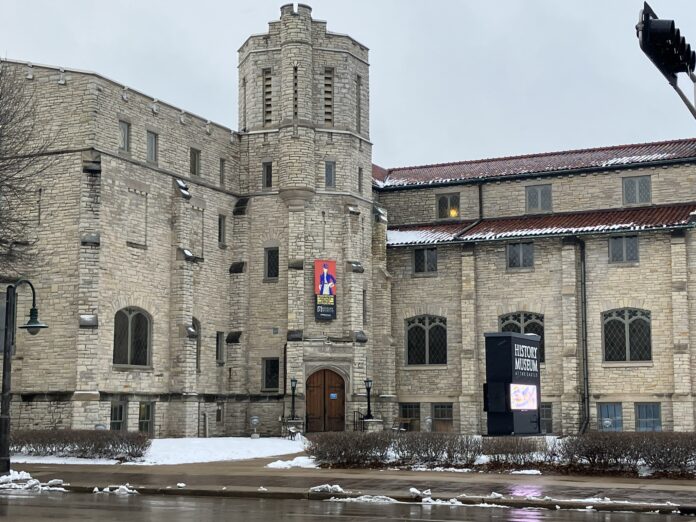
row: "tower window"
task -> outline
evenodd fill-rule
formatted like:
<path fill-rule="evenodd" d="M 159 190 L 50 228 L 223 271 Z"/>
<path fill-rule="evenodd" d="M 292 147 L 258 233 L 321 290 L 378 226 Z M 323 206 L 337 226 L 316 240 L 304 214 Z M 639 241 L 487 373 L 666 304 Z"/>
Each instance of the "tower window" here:
<path fill-rule="evenodd" d="M 336 161 L 325 161 L 325 187 L 330 188 L 336 188 Z"/>
<path fill-rule="evenodd" d="M 361 195 L 363 191 L 363 168 L 359 166 L 358 171 L 358 191 Z"/>
<path fill-rule="evenodd" d="M 190 148 L 190 174 L 193 176 L 200 176 L 201 172 L 201 151 L 194 148 Z"/>
<path fill-rule="evenodd" d="M 325 68 L 324 75 L 324 121 L 326 125 L 334 125 L 334 112 L 333 108 L 334 104 L 334 68 Z"/>
<path fill-rule="evenodd" d="M 130 123 L 123 121 L 119 121 L 119 141 L 118 146 L 119 152 L 130 152 Z"/>
<path fill-rule="evenodd" d="M 273 188 L 273 171 L 271 162 L 264 162 L 262 165 L 263 174 L 262 183 L 263 188 Z"/>
<path fill-rule="evenodd" d="M 359 74 L 356 78 L 356 132 L 361 133 L 361 116 L 362 94 L 362 78 Z"/>
<path fill-rule="evenodd" d="M 265 270 L 264 277 L 266 280 L 270 280 L 274 281 L 278 279 L 279 275 L 279 251 L 278 247 L 271 247 L 265 249 Z"/>
<path fill-rule="evenodd" d="M 158 161 L 158 136 L 155 132 L 147 131 L 147 161 L 156 165 Z"/>
<path fill-rule="evenodd" d="M 298 67 L 294 65 L 293 70 L 293 119 L 297 120 L 298 116 L 298 101 L 299 97 L 298 88 L 299 87 L 298 82 Z"/>
<path fill-rule="evenodd" d="M 263 118 L 263 125 L 269 125 L 272 123 L 272 82 L 271 69 L 266 67 L 262 72 Z"/>
<path fill-rule="evenodd" d="M 226 164 L 225 159 L 221 158 L 220 157 L 219 166 L 219 183 L 221 187 L 224 187 L 225 183 L 225 174 Z"/>

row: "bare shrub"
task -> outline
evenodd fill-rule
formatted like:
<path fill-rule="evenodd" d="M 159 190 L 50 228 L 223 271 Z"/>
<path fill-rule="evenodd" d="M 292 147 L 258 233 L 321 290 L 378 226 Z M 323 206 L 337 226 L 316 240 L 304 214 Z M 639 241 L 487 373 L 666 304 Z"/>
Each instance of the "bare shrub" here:
<path fill-rule="evenodd" d="M 487 437 L 483 438 L 482 449 L 483 454 L 489 456 L 491 463 L 496 465 L 525 466 L 540 460 L 540 455 L 542 448 L 539 439 L 528 437 L 514 437 Z"/>

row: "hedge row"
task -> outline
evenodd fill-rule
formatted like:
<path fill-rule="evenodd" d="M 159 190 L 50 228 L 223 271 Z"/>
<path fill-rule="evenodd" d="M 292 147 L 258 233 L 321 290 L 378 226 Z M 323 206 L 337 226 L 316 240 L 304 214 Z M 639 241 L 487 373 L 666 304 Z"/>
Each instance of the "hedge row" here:
<path fill-rule="evenodd" d="M 324 466 L 347 467 L 380 467 L 386 465 L 464 467 L 478 466 L 497 469 L 517 469 L 528 466 L 553 467 L 560 471 L 574 469 L 590 473 L 617 472 L 635 473 L 643 466 L 655 473 L 677 476 L 696 474 L 696 433 L 609 433 L 591 432 L 581 436 L 573 436 L 555 439 L 542 437 L 484 437 L 442 433 L 388 432 L 370 433 L 356 432 L 317 433 L 309 438 L 308 453 Z M 482 455 L 488 458 L 478 460 Z"/>
<path fill-rule="evenodd" d="M 139 432 L 133 432 L 102 430 L 17 430 L 11 432 L 10 441 L 10 452 L 36 456 L 52 456 L 117 459 L 124 461 L 129 461 L 142 457 L 149 447 L 151 442 L 147 435 Z"/>

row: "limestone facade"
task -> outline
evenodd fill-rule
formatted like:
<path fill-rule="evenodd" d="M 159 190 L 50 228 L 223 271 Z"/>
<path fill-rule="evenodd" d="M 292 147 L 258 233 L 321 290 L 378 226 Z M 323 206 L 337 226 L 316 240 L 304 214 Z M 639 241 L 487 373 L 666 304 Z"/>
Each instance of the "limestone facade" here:
<path fill-rule="evenodd" d="M 91 429 L 100 424 L 129 430 L 150 429 L 155 436 L 237 435 L 251 433 L 250 417 L 259 416 L 261 434 L 277 433 L 291 409 L 290 379 L 297 379 L 296 414 L 306 418 L 306 382 L 313 373 L 330 369 L 345 381 L 344 427 L 353 429 L 354 412 L 366 413 L 365 378 L 372 378 L 372 410 L 388 429 L 397 417 L 414 416 L 413 427 L 485 433 L 482 393 L 485 371 L 483 333 L 500 330 L 500 316 L 524 311 L 542 316 L 546 357 L 542 367 L 542 399 L 548 427 L 560 434 L 602 427 L 598 414 L 603 404 L 620 404 L 622 429 L 637 429 L 636 404 L 659 404 L 659 427 L 665 430 L 694 430 L 696 412 L 696 237 L 689 220 L 622 233 L 638 237 L 639 260 L 617 264 L 609 259 L 609 243 L 618 228 L 470 239 L 390 241 L 390 230 L 407 225 L 424 229 L 460 223 L 462 232 L 487 221 L 528 216 L 526 187 L 544 184 L 552 185 L 552 215 L 625 208 L 622 177 L 650 176 L 651 197 L 645 208 L 696 203 L 696 154 L 670 163 L 635 159 L 591 169 L 422 183 L 373 181 L 369 121 L 369 50 L 353 38 L 327 31 L 326 23 L 312 19 L 309 6 L 282 6 L 280 20 L 269 23 L 268 33 L 249 37 L 239 50 L 239 131 L 231 130 L 93 73 L 4 61 L 1 66 L 18 69 L 36 96 L 40 128 L 54 137 L 54 161 L 36 182 L 35 264 L 25 270 L 37 287 L 41 317 L 51 328 L 32 338 L 19 334 L 13 364 L 13 427 Z M 603 313 L 620 308 L 650 311 L 650 358 L 642 361 L 606 361 Z M 446 318 L 446 361 L 441 364 L 409 364 L 408 321 L 419 316 Z M 337 318 L 331 321 L 315 320 L 314 260 L 336 260 Z M 508 243 L 533 241 L 533 265 L 508 269 Z M 417 249 L 437 250 L 437 270 L 418 274 L 414 268 Z M 458 215 L 446 221 L 438 218 L 438 196 L 458 194 Z M 146 319 L 145 351 L 133 339 L 138 314 Z M 27 296 L 22 294 L 18 318 L 27 314 Z M 115 346 L 128 346 L 125 363 Z M 128 317 L 124 335 L 118 318 Z"/>

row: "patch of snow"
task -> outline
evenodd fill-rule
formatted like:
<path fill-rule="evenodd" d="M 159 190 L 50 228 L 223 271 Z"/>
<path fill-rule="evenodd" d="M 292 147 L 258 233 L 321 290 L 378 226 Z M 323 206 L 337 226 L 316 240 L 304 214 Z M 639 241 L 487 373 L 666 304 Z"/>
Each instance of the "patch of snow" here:
<path fill-rule="evenodd" d="M 489 463 L 490 461 L 490 457 L 486 455 L 481 455 L 475 460 L 474 465 L 484 465 Z"/>
<path fill-rule="evenodd" d="M 422 492 L 422 494 L 425 496 L 430 497 L 432 494 L 430 489 L 427 489 Z"/>
<path fill-rule="evenodd" d="M 521 475 L 541 475 L 542 473 L 541 471 L 533 469 L 528 469 L 530 470 L 519 470 L 511 471 L 510 474 Z"/>
<path fill-rule="evenodd" d="M 337 498 L 333 497 L 327 500 L 331 502 L 345 502 L 350 503 L 355 502 L 370 503 L 383 504 L 398 503 L 398 501 L 390 497 L 379 495 L 374 496 L 372 495 L 362 495 L 358 497 L 342 498 Z"/>
<path fill-rule="evenodd" d="M 59 479 L 52 479 L 45 483 L 41 483 L 38 479 L 34 479 L 28 472 L 11 470 L 9 474 L 0 476 L 0 490 L 7 490 L 7 489 L 39 492 L 46 491 L 57 491 L 66 492 L 67 490 L 63 488 L 64 481 Z"/>
<path fill-rule="evenodd" d="M 463 503 L 454 498 L 448 499 L 450 500 L 432 499 L 431 497 L 427 497 L 422 500 L 422 504 L 445 505 L 463 505 Z"/>
<path fill-rule="evenodd" d="M 321 484 L 323 485 L 311 487 L 309 491 L 312 492 L 317 492 L 338 493 L 344 493 L 344 491 L 340 485 Z"/>
<path fill-rule="evenodd" d="M 99 459 L 101 458 L 92 459 L 73 457 L 43 456 L 33 456 L 19 454 L 11 456 L 12 463 L 34 464 L 62 464 L 85 465 L 100 465 L 119 464 L 119 460 L 109 459 Z"/>
<path fill-rule="evenodd" d="M 489 508 L 498 508 L 507 509 L 510 507 L 508 506 L 495 504 L 485 503 L 479 503 L 481 504 L 477 504 L 473 505 L 476 507 Z"/>
<path fill-rule="evenodd" d="M 421 491 L 414 487 L 410 487 L 409 492 L 410 496 L 414 498 L 419 497 L 423 496 L 422 495 Z"/>
<path fill-rule="evenodd" d="M 185 488 L 186 486 L 186 484 L 182 482 L 178 483 L 177 484 L 177 488 Z"/>
<path fill-rule="evenodd" d="M 258 488 L 258 492 L 259 491 L 263 492 L 268 491 L 266 487 L 261 486 Z M 224 487 L 223 489 L 225 489 Z"/>
<path fill-rule="evenodd" d="M 96 494 L 105 494 L 128 495 L 134 495 L 138 494 L 137 490 L 131 487 L 129 483 L 124 484 L 126 485 L 113 485 L 105 487 L 101 492 L 98 487 L 95 487 L 92 492 Z"/>
<path fill-rule="evenodd" d="M 449 468 L 441 467 L 437 467 L 429 468 L 425 466 L 415 466 L 411 467 L 411 471 L 425 471 L 444 472 L 467 473 L 473 472 L 471 468 L 459 468 L 447 467 Z M 388 468 L 391 469 L 397 470 L 400 468 Z"/>
<path fill-rule="evenodd" d="M 265 466 L 268 468 L 279 469 L 302 468 L 315 469 L 319 467 L 316 462 L 313 458 L 305 456 L 298 456 L 293 459 L 288 461 L 278 460 L 270 463 Z"/>
<path fill-rule="evenodd" d="M 652 161 L 656 161 L 662 159 L 670 157 L 670 154 L 666 153 L 654 153 L 656 154 L 642 155 L 638 155 L 618 157 L 607 160 L 602 163 L 601 166 L 604 167 L 615 165 L 624 165 L 628 164 Z"/>
<path fill-rule="evenodd" d="M 489 496 L 488 494 L 488 498 L 502 498 L 505 496 L 501 494 L 496 492 L 492 492 Z"/>
<path fill-rule="evenodd" d="M 300 437 L 295 440 L 273 437 L 253 439 L 248 437 L 212 437 L 210 438 L 177 438 L 153 439 L 151 444 L 142 461 L 124 464 L 152 465 L 163 464 L 176 464 L 221 461 L 243 460 L 304 452 L 305 439 Z"/>
<path fill-rule="evenodd" d="M 387 230 L 387 245 L 422 244 L 450 241 L 454 239 L 454 234 L 430 229 L 423 230 Z"/>

